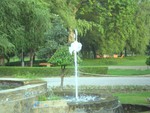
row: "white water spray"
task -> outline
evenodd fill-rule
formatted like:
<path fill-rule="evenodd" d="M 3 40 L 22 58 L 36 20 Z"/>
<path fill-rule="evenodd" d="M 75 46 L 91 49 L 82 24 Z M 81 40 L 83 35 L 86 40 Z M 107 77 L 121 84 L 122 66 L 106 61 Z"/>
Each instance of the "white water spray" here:
<path fill-rule="evenodd" d="M 82 44 L 77 41 L 77 34 L 78 36 L 77 31 L 75 28 L 75 35 L 74 36 L 75 40 L 71 45 L 69 48 L 69 50 L 70 54 L 74 53 L 74 58 L 75 72 L 75 95 L 77 102 L 78 100 L 79 97 L 78 96 L 78 69 L 77 56 L 77 52 L 79 52 L 81 50 L 82 46 Z"/>

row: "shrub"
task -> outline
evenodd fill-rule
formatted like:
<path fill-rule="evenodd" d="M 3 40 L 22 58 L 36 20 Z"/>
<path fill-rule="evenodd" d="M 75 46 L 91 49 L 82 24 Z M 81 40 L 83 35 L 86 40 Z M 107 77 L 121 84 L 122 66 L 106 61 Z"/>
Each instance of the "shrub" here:
<path fill-rule="evenodd" d="M 0 73 L 1 71 L 0 75 L 3 76 L 12 76 L 18 74 L 16 75 L 20 75 L 20 77 L 26 75 L 28 73 L 33 74 L 33 75 L 42 77 L 43 76 L 55 76 L 60 74 L 60 68 L 55 68 L 41 67 L 0 67 Z"/>
<path fill-rule="evenodd" d="M 61 74 L 61 70 L 60 67 L 0 67 L 0 74 L 1 78 L 3 76 L 12 76 L 16 75 L 20 77 L 23 76 L 30 75 L 28 74 L 33 75 L 39 77 L 44 77 L 59 76 Z M 108 69 L 107 67 L 80 67 L 79 70 L 85 73 L 101 74 L 106 74 Z M 66 67 L 65 75 L 67 76 L 71 75 L 74 75 L 74 68 L 72 67 L 68 67 L 67 69 Z"/>
<path fill-rule="evenodd" d="M 150 66 L 150 58 L 149 56 L 146 60 L 146 65 Z"/>

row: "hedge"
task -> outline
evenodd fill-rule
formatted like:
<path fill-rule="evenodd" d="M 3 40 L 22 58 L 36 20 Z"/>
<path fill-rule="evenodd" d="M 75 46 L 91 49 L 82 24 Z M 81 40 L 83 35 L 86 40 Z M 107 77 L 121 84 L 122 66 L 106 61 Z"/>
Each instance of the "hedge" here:
<path fill-rule="evenodd" d="M 14 76 L 15 74 L 24 75 L 28 73 L 34 74 L 34 75 L 38 76 L 42 77 L 41 76 L 45 77 L 58 76 L 61 74 L 61 70 L 60 67 L 10 67 L 6 66 L 4 67 L 0 67 L 0 75 L 1 77 L 8 76 Z M 99 74 L 106 74 L 108 69 L 107 67 L 81 67 L 80 66 L 79 71 L 83 73 L 80 74 L 84 73 Z M 70 75 L 74 75 L 74 68 L 72 67 L 68 67 L 67 69 L 66 67 L 65 75 L 70 76 Z"/>

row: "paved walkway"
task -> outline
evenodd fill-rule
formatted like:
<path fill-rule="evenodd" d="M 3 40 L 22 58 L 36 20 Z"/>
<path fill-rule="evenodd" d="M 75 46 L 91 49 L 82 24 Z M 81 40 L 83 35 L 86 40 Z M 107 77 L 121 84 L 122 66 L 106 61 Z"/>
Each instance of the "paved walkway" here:
<path fill-rule="evenodd" d="M 150 68 L 150 67 L 146 66 L 108 66 L 109 69 L 137 69 L 144 70 Z"/>
<path fill-rule="evenodd" d="M 81 85 L 90 85 L 105 86 L 123 85 L 141 85 L 139 86 L 146 85 L 150 85 L 150 79 L 149 75 L 148 77 L 139 77 L 135 76 L 137 77 L 79 77 L 78 80 L 78 84 Z M 53 78 L 41 78 L 45 81 L 47 81 L 48 86 L 59 86 L 60 84 L 60 77 L 57 77 Z M 75 78 L 73 77 L 65 77 L 64 80 L 64 86 L 67 85 L 75 85 Z M 15 78 L 0 78 L 0 80 L 19 80 L 21 79 Z"/>
<path fill-rule="evenodd" d="M 150 85 L 150 77 L 79 77 L 78 80 L 78 84 L 81 85 L 92 85 L 107 86 L 122 85 Z M 50 86 L 59 86 L 60 84 L 60 78 L 43 78 L 43 80 L 47 81 L 49 87 Z M 75 84 L 75 80 L 74 77 L 65 77 L 64 80 L 64 86 L 67 85 L 73 85 Z"/>

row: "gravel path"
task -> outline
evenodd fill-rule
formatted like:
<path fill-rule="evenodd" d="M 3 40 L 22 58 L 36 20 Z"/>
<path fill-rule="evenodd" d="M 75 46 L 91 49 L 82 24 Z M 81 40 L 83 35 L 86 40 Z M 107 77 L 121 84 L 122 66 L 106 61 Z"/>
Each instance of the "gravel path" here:
<path fill-rule="evenodd" d="M 122 85 L 150 85 L 150 77 L 79 77 L 78 80 L 79 85 L 92 85 L 107 86 Z M 47 81 L 49 87 L 50 86 L 59 86 L 60 84 L 60 78 L 43 78 L 43 80 Z M 65 77 L 64 82 L 64 86 L 67 85 L 73 85 L 75 84 L 75 80 L 74 77 Z"/>

